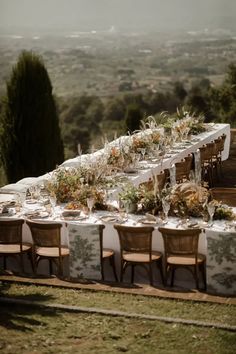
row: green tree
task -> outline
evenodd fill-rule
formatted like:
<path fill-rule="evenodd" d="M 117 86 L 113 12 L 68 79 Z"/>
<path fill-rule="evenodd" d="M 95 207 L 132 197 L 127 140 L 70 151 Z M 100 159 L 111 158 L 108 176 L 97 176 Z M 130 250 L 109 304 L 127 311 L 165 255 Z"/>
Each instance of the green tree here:
<path fill-rule="evenodd" d="M 212 116 L 215 120 L 227 123 L 230 123 L 232 127 L 236 127 L 236 67 L 234 64 L 230 64 L 228 68 L 227 73 L 225 79 L 223 83 L 220 87 L 216 87 L 209 90 L 209 99 L 211 112 Z"/>
<path fill-rule="evenodd" d="M 180 82 L 179 81 L 174 83 L 174 90 L 173 90 L 175 95 L 180 101 L 180 103 L 182 103 L 186 97 L 187 96 L 187 92 L 184 87 L 184 85 Z"/>
<path fill-rule="evenodd" d="M 111 98 L 108 102 L 105 107 L 104 114 L 104 119 L 106 120 L 117 121 L 121 121 L 124 119 L 126 108 L 124 102 L 121 98 Z"/>
<path fill-rule="evenodd" d="M 63 144 L 61 138 L 58 116 L 55 102 L 52 93 L 52 86 L 47 71 L 41 58 L 32 52 L 23 51 L 19 56 L 17 64 L 13 67 L 11 75 L 6 88 L 7 92 L 3 100 L 3 107 L 1 117 L 1 124 L 2 130 L 0 142 L 1 159 L 7 176 L 8 182 L 15 182 L 20 179 L 27 176 L 38 176 L 50 171 L 64 160 Z"/>
<path fill-rule="evenodd" d="M 63 139 L 65 146 L 65 152 L 66 158 L 70 158 L 78 153 L 77 149 L 77 145 L 80 144 L 83 152 L 88 152 L 90 145 L 91 140 L 97 136 L 101 135 L 100 124 L 103 117 L 103 113 L 104 107 L 102 102 L 100 98 L 96 96 L 91 96 L 83 95 L 79 97 L 73 97 L 65 101 L 61 99 L 60 106 L 60 116 L 62 129 L 62 133 Z"/>
<path fill-rule="evenodd" d="M 130 132 L 132 132 L 139 129 L 140 127 L 140 122 L 142 118 L 142 114 L 140 108 L 135 104 L 130 104 L 127 108 L 125 119 L 125 121 L 127 128 Z"/>

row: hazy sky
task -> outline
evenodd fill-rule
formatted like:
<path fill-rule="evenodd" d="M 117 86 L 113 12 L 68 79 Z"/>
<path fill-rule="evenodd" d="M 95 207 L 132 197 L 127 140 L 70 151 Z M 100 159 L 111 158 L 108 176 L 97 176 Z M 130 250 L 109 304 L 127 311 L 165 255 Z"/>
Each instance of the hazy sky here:
<path fill-rule="evenodd" d="M 0 0 L 0 28 L 18 27 L 33 28 L 71 28 L 78 29 L 86 26 L 91 29 L 102 28 L 106 28 L 112 25 L 119 27 L 138 27 L 143 28 L 146 26 L 161 29 L 186 27 L 189 29 L 197 27 L 216 25 L 220 27 L 224 26 L 231 19 L 236 18 L 236 0 Z"/>

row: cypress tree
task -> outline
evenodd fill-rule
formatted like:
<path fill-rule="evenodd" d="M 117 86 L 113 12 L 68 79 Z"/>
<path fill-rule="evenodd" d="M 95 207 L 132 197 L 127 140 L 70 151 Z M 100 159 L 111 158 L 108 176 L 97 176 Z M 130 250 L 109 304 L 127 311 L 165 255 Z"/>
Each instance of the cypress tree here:
<path fill-rule="evenodd" d="M 64 158 L 63 145 L 60 132 L 59 121 L 55 102 L 52 93 L 52 86 L 47 71 L 41 58 L 37 55 L 31 52 L 23 51 L 19 56 L 17 64 L 13 67 L 11 75 L 6 88 L 6 95 L 3 100 L 3 107 L 1 117 L 1 136 L 0 143 L 1 159 L 9 182 L 11 183 L 28 176 L 39 176 L 54 169 L 56 165 L 62 162 Z"/>
<path fill-rule="evenodd" d="M 134 131 L 139 129 L 140 127 L 140 122 L 142 118 L 142 114 L 140 109 L 138 105 L 134 104 L 129 104 L 131 105 L 128 105 L 125 118 L 125 121 L 127 128 L 130 132 L 134 132 Z"/>

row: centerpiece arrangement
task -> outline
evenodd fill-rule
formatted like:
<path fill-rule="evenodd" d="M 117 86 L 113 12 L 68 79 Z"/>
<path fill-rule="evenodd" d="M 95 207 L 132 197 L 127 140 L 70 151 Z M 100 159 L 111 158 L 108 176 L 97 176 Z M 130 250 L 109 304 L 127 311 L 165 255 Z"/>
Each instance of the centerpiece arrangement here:
<path fill-rule="evenodd" d="M 130 183 L 128 183 L 123 187 L 121 192 L 119 194 L 119 199 L 128 213 L 134 213 L 137 211 L 138 207 L 138 203 L 140 199 L 140 193 L 139 188 Z"/>
<path fill-rule="evenodd" d="M 157 119 L 151 116 L 144 120 L 141 125 L 141 129 L 133 134 L 118 138 L 111 143 L 106 142 L 103 151 L 96 153 L 96 156 L 88 155 L 80 164 L 77 168 L 65 167 L 59 167 L 52 173 L 46 187 L 50 194 L 55 196 L 58 202 L 63 203 L 73 203 L 78 207 L 86 206 L 88 198 L 94 198 L 94 208 L 103 210 L 106 206 L 106 191 L 114 184 L 117 179 L 116 172 L 129 172 L 131 166 L 136 165 L 140 158 L 149 157 L 163 158 L 167 147 L 173 143 L 178 137 L 195 130 L 196 132 L 196 124 L 203 129 L 201 118 L 197 119 L 190 115 L 190 113 L 182 110 L 177 112 L 177 118 L 166 117 L 165 124 L 164 123 L 159 124 Z M 133 211 L 150 211 L 155 214 L 162 209 L 162 196 L 160 191 L 158 190 L 156 181 L 153 181 L 153 190 L 144 184 L 138 187 L 128 184 L 121 183 L 118 186 L 121 190 L 119 197 L 122 203 L 128 208 Z M 171 193 L 170 197 L 171 209 L 178 215 L 188 212 L 192 215 L 199 215 L 202 211 L 200 196 L 204 199 L 206 192 L 204 189 L 196 189 L 188 185 L 186 190 L 182 187 L 176 186 Z M 165 125 L 170 124 L 172 133 L 170 137 L 165 131 Z"/>
<path fill-rule="evenodd" d="M 169 197 L 171 208 L 172 213 L 177 216 L 181 217 L 192 216 L 198 217 L 203 216 L 205 206 L 208 200 L 210 194 L 208 190 L 204 187 L 193 182 L 184 182 L 186 183 L 177 184 L 172 188 Z"/>

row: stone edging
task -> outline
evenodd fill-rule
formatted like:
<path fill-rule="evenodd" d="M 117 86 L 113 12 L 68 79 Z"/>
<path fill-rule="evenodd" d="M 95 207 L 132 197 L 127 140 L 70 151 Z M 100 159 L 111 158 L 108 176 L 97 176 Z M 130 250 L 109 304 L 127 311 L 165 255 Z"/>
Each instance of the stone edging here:
<path fill-rule="evenodd" d="M 167 317 L 161 316 L 140 314 L 136 313 L 132 313 L 121 311 L 103 309 L 92 307 L 85 307 L 71 306 L 59 304 L 42 304 L 38 302 L 18 299 L 6 298 L 0 297 L 0 304 L 19 305 L 27 307 L 35 307 L 41 309 L 50 309 L 68 312 L 79 313 L 85 313 L 98 314 L 107 316 L 133 318 L 159 321 L 167 323 L 171 323 L 187 325 L 191 325 L 199 327 L 204 327 L 213 328 L 230 331 L 232 332 L 236 332 L 236 326 L 211 322 L 207 322 L 195 320 L 191 320 L 178 318 Z"/>

